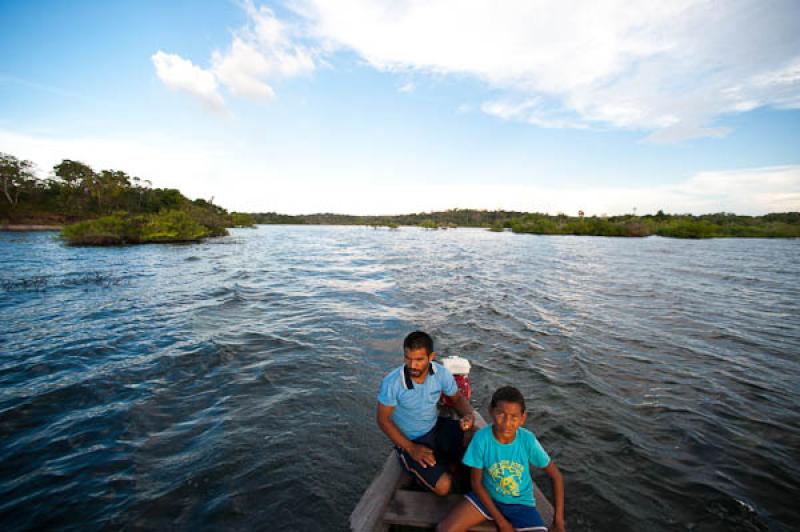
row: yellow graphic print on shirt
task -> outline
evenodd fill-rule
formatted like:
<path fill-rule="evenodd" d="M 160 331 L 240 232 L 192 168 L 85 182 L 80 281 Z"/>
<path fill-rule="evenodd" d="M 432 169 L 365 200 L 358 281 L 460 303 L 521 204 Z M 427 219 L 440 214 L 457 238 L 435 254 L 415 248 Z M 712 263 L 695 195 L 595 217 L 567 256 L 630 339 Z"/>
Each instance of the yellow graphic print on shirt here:
<path fill-rule="evenodd" d="M 501 460 L 490 467 L 488 471 L 495 483 L 495 490 L 504 495 L 517 497 L 519 494 L 519 486 L 522 480 L 522 475 L 524 471 L 524 467 L 520 464 L 509 460 Z"/>

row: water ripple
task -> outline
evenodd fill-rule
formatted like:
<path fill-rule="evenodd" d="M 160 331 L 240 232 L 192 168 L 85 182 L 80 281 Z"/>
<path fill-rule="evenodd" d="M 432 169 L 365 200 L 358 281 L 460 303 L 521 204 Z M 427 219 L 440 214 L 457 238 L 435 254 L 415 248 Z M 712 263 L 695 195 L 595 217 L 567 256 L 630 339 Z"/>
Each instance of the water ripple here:
<path fill-rule="evenodd" d="M 0 308 L 5 316 L 0 336 L 0 523 L 3 529 L 192 529 L 345 530 L 348 514 L 388 453 L 388 442 L 373 424 L 375 395 L 382 375 L 402 362 L 400 344 L 407 331 L 422 327 L 435 335 L 439 355 L 460 354 L 473 360 L 474 403 L 485 411 L 493 389 L 512 382 L 530 399 L 529 423 L 566 475 L 568 524 L 572 530 L 793 530 L 800 518 L 793 496 L 800 491 L 800 256 L 798 242 L 783 240 L 679 240 L 525 236 L 473 230 L 430 232 L 405 228 L 393 232 L 354 227 L 284 227 L 235 230 L 234 236 L 190 246 L 150 246 L 109 249 L 69 248 L 41 233 L 0 234 Z"/>

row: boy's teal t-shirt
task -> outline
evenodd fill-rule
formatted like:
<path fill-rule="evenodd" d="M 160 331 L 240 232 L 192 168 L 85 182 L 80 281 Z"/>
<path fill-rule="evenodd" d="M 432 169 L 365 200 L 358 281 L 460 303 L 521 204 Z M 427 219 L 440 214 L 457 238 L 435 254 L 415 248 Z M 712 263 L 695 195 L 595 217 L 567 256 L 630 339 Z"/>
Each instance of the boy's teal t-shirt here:
<path fill-rule="evenodd" d="M 535 506 L 532 480 L 530 474 L 529 464 L 541 469 L 550 464 L 550 458 L 533 433 L 524 428 L 518 429 L 515 439 L 510 444 L 502 444 L 495 439 L 491 425 L 488 425 L 475 434 L 463 458 L 463 463 L 468 466 L 483 469 L 482 483 L 493 499 L 502 503 Z"/>

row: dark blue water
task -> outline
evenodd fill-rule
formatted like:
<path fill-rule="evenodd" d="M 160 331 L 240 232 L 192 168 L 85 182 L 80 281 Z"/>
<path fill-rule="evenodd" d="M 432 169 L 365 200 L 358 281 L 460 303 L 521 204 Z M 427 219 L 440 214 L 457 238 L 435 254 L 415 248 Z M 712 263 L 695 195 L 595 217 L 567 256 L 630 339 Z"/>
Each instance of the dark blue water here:
<path fill-rule="evenodd" d="M 799 240 L 685 240 L 531 236 L 463 229 L 433 232 L 407 228 L 395 231 L 340 227 L 270 226 L 195 245 L 160 245 L 102 249 L 65 247 L 46 233 L 0 233 L 0 530 L 55 528 L 71 530 L 140 529 L 345 530 L 349 513 L 387 455 L 389 444 L 374 424 L 375 395 L 382 375 L 402 362 L 401 344 L 404 334 L 418 327 L 433 333 L 440 355 L 460 354 L 473 361 L 474 404 L 484 410 L 493 389 L 508 382 L 522 388 L 531 410 L 527 426 L 536 432 L 566 476 L 568 526 L 572 530 L 796 530 L 800 521 L 800 246 Z"/>

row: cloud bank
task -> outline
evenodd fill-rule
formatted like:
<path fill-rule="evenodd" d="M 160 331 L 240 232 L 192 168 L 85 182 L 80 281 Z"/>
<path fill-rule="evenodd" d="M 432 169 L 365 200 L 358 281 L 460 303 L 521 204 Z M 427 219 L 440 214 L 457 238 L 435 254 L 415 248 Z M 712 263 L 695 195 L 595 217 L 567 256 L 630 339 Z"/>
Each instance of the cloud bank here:
<path fill-rule="evenodd" d="M 267 174 L 254 153 L 240 153 L 224 146 L 198 146 L 195 141 L 182 144 L 179 140 L 167 138 L 104 139 L 96 138 L 63 139 L 28 135 L 0 129 L 0 143 L 4 151 L 36 163 L 42 176 L 64 158 L 80 160 L 98 169 L 118 169 L 151 181 L 155 187 L 175 187 L 193 198 L 212 198 L 227 209 L 254 212 L 276 211 L 291 214 L 326 212 L 354 214 L 398 214 L 455 208 L 499 209 L 574 214 L 581 208 L 588 215 L 639 213 L 655 213 L 659 208 L 669 213 L 688 213 L 733 212 L 739 214 L 757 215 L 773 212 L 800 211 L 800 165 L 699 172 L 671 185 L 566 188 L 555 185 L 474 185 L 375 184 L 349 181 L 347 176 L 330 176 L 324 181 L 314 181 L 290 164 L 277 167 Z"/>
<path fill-rule="evenodd" d="M 483 103 L 482 110 L 501 119 L 522 121 L 544 127 L 570 128 L 607 127 L 649 131 L 651 141 L 668 142 L 703 136 L 722 136 L 728 131 L 713 124 L 720 116 L 765 107 L 800 109 L 800 4 L 792 0 L 777 0 L 766 5 L 756 0 L 714 2 L 709 0 L 591 1 L 484 0 L 396 1 L 352 0 L 296 0 L 289 5 L 309 23 L 309 30 L 327 51 L 353 50 L 371 66 L 382 71 L 467 76 L 479 79 L 498 92 L 498 97 Z"/>

